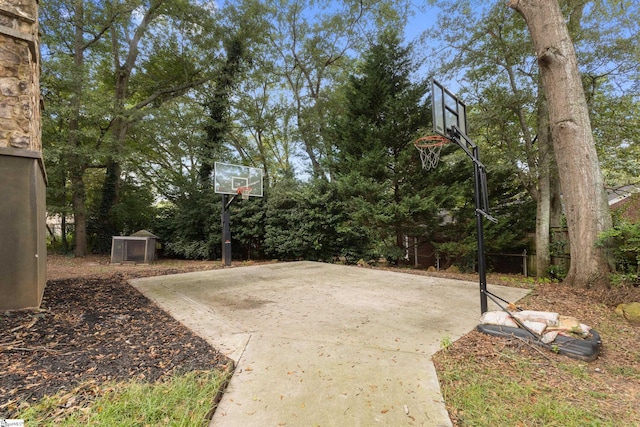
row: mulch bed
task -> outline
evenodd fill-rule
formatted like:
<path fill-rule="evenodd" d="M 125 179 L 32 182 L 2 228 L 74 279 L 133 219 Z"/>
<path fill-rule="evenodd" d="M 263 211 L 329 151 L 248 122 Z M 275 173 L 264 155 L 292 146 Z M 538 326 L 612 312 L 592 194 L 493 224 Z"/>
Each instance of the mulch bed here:
<path fill-rule="evenodd" d="M 69 391 L 84 384 L 101 384 L 106 382 L 135 379 L 152 382 L 172 374 L 198 370 L 224 369 L 232 362 L 162 310 L 126 282 L 133 274 L 114 273 L 106 275 L 50 280 L 47 284 L 41 309 L 36 311 L 0 313 L 0 418 L 15 418 L 21 408 L 46 396 L 62 391 Z M 178 272 L 174 270 L 154 271 L 154 275 Z"/>

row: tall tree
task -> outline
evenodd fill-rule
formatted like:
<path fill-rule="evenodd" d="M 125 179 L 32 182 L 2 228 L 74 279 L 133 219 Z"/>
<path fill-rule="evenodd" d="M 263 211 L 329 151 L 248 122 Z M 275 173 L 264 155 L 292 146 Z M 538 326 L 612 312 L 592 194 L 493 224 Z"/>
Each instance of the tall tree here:
<path fill-rule="evenodd" d="M 42 43 L 46 48 L 44 52 L 42 89 L 47 107 L 44 118 L 44 132 L 50 136 L 45 142 L 45 150 L 58 152 L 57 162 L 51 164 L 63 178 L 62 185 L 66 185 L 67 177 L 70 183 L 71 202 L 74 219 L 74 255 L 81 256 L 87 255 L 87 216 L 85 176 L 87 169 L 98 166 L 100 162 L 100 150 L 99 125 L 95 118 L 104 115 L 98 109 L 105 104 L 88 89 L 92 86 L 88 80 L 94 65 L 86 65 L 87 58 L 98 58 L 104 46 L 104 37 L 119 12 L 115 10 L 105 10 L 86 5 L 84 1 L 54 0 L 43 4 L 41 10 Z M 84 107 L 91 104 L 90 110 Z"/>
<path fill-rule="evenodd" d="M 436 217 L 431 199 L 425 196 L 424 188 L 413 180 L 421 176 L 416 150 L 411 144 L 421 128 L 425 128 L 431 119 L 425 103 L 426 85 L 422 83 L 412 83 L 410 77 L 416 66 L 412 63 L 410 47 L 401 47 L 398 34 L 392 31 L 381 33 L 378 42 L 367 51 L 356 75 L 350 78 L 344 93 L 344 111 L 336 112 L 337 117 L 333 126 L 334 162 L 332 168 L 335 178 L 342 190 L 341 195 L 353 222 L 369 228 L 372 253 L 382 254 L 397 259 L 403 255 L 403 236 L 407 234 L 416 235 L 416 225 Z"/>
<path fill-rule="evenodd" d="M 103 74 L 107 79 L 103 84 L 111 89 L 112 110 L 106 127 L 109 153 L 106 159 L 105 177 L 100 207 L 96 221 L 97 242 L 103 245 L 99 250 L 108 250 L 109 236 L 119 233 L 113 220 L 112 209 L 119 201 L 119 192 L 122 179 L 122 160 L 127 154 L 127 137 L 132 126 L 160 104 L 170 99 L 184 95 L 190 89 L 210 81 L 213 59 L 219 51 L 220 34 L 216 30 L 213 11 L 193 0 L 136 0 L 134 9 L 121 14 L 111 27 L 109 33 L 111 41 L 110 61 L 111 71 Z"/>
<path fill-rule="evenodd" d="M 406 20 L 406 2 L 402 0 L 375 1 L 365 0 L 325 1 L 297 0 L 275 1 L 268 1 L 269 14 L 267 18 L 270 23 L 269 36 L 271 50 L 269 58 L 288 93 L 288 102 L 295 116 L 297 127 L 297 138 L 309 161 L 313 177 L 324 177 L 326 171 L 323 165 L 329 153 L 322 139 L 322 131 L 327 119 L 326 103 L 330 86 L 344 79 L 352 69 L 354 52 L 362 51 L 381 29 L 396 27 Z"/>
<path fill-rule="evenodd" d="M 548 248 L 548 225 L 558 225 L 561 212 L 559 182 L 546 109 L 547 104 L 532 46 L 524 22 L 502 5 L 491 2 L 461 0 L 457 2 L 437 2 L 444 12 L 439 18 L 440 26 L 425 33 L 446 43 L 447 49 L 432 56 L 437 73 L 460 76 L 461 94 L 473 105 L 471 131 L 479 144 L 488 141 L 483 151 L 498 148 L 505 159 L 512 163 L 524 187 L 537 204 L 536 248 L 537 274 L 544 274 L 549 261 Z M 640 28 L 639 6 L 629 2 L 623 7 L 615 0 L 562 0 L 560 4 L 580 61 L 583 83 L 586 89 L 596 145 L 608 185 L 629 183 L 638 168 L 634 158 L 633 117 L 638 109 L 633 106 L 633 91 L 640 66 L 632 59 L 638 57 L 638 44 L 633 41 Z"/>
<path fill-rule="evenodd" d="M 186 258 L 213 259 L 220 254 L 220 197 L 214 193 L 212 185 L 202 185 L 200 178 L 202 163 L 202 152 L 207 139 L 206 130 L 208 119 L 204 100 L 205 95 L 198 95 L 199 92 L 206 92 L 206 88 L 202 87 L 191 96 L 167 101 L 155 110 L 153 116 L 137 124 L 132 129 L 129 136 L 130 143 L 135 144 L 135 151 L 124 166 L 143 182 L 144 186 L 154 191 L 158 200 L 157 207 L 158 214 L 156 222 L 149 229 L 155 234 L 162 238 L 166 255 Z M 223 146 L 221 151 L 216 152 L 217 158 L 224 161 L 230 159 L 228 151 Z"/>
<path fill-rule="evenodd" d="M 611 217 L 608 207 L 604 184 L 595 147 L 587 105 L 574 47 L 557 0 L 511 0 L 509 6 L 522 15 L 528 26 L 534 45 L 549 109 L 550 125 L 564 200 L 570 243 L 571 264 L 566 280 L 570 284 L 588 287 L 608 284 L 609 264 L 604 249 L 596 246 L 599 233 L 611 227 Z"/>
<path fill-rule="evenodd" d="M 640 3 L 628 1 L 610 0 L 593 0 L 589 1 L 565 0 L 561 5 L 564 14 L 568 19 L 568 27 L 577 52 L 586 97 L 590 110 L 590 118 L 597 150 L 606 184 L 609 188 L 638 182 L 640 171 L 638 152 L 640 141 L 637 131 L 638 116 L 639 112 L 637 95 L 640 88 L 640 44 L 636 42 L 640 29 Z"/>
<path fill-rule="evenodd" d="M 225 141 L 228 140 L 228 134 L 231 123 L 230 106 L 230 99 L 233 95 L 233 89 L 237 87 L 240 73 L 244 62 L 246 62 L 246 46 L 242 35 L 235 34 L 225 41 L 226 58 L 217 74 L 212 78 L 211 92 L 208 96 L 206 104 L 210 121 L 206 128 L 207 137 L 203 145 L 200 173 L 200 179 L 203 184 L 209 186 L 216 157 Z"/>
<path fill-rule="evenodd" d="M 69 125 L 50 128 L 59 135 L 55 140 L 61 155 L 59 165 L 67 168 L 75 223 L 75 255 L 82 256 L 87 253 L 88 216 L 86 174 L 89 169 L 98 168 L 106 172 L 101 200 L 102 212 L 99 219 L 103 226 L 92 225 L 102 235 L 96 240 L 107 246 L 113 233 L 111 209 L 118 200 L 123 161 L 129 153 L 125 148 L 125 141 L 131 126 L 164 101 L 183 94 L 187 89 L 208 80 L 211 61 L 196 61 L 206 57 L 206 52 L 217 53 L 214 43 L 201 47 L 217 37 L 212 12 L 205 4 L 194 0 L 167 1 L 153 0 L 101 1 L 55 0 L 42 5 L 44 66 L 51 71 L 43 81 L 43 92 L 48 103 L 46 126 L 61 122 Z"/>
<path fill-rule="evenodd" d="M 536 275 L 547 276 L 550 258 L 549 243 L 549 230 L 559 216 L 561 205 L 555 196 L 557 176 L 546 115 L 546 101 L 543 91 L 539 90 L 539 75 L 531 54 L 531 41 L 526 37 L 525 24 L 515 18 L 503 5 L 496 4 L 480 11 L 469 8 L 467 2 L 448 3 L 438 2 L 444 9 L 441 19 L 446 31 L 430 30 L 427 34 L 441 39 L 452 46 L 450 54 L 434 56 L 442 64 L 437 67 L 441 73 L 463 73 L 468 84 L 463 85 L 462 92 L 468 96 L 473 104 L 472 121 L 469 125 L 472 136 L 486 150 L 498 150 L 503 160 L 507 162 L 530 198 L 536 202 L 536 228 L 535 237 L 536 259 Z M 496 198 L 494 204 L 501 204 L 501 198 Z"/>

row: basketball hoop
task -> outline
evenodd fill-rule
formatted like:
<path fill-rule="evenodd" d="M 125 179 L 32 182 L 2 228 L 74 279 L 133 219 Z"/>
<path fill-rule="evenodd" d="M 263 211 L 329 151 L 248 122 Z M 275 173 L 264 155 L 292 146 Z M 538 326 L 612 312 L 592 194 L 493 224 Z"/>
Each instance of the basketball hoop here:
<path fill-rule="evenodd" d="M 242 196 L 243 201 L 244 200 L 248 200 L 250 196 L 252 189 L 251 187 L 246 186 L 242 186 L 237 188 L 237 193 Z"/>
<path fill-rule="evenodd" d="M 419 151 L 423 169 L 428 170 L 434 169 L 438 165 L 441 150 L 443 145 L 449 142 L 449 139 L 440 135 L 429 135 L 420 138 L 413 142 L 415 146 Z"/>

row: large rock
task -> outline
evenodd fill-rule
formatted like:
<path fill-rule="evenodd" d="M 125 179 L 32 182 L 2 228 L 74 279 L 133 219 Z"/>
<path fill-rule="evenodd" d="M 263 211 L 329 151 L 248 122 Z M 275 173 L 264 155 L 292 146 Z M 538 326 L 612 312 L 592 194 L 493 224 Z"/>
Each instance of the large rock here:
<path fill-rule="evenodd" d="M 632 302 L 625 304 L 619 304 L 616 309 L 615 313 L 623 317 L 629 321 L 635 323 L 640 323 L 640 302 Z"/>

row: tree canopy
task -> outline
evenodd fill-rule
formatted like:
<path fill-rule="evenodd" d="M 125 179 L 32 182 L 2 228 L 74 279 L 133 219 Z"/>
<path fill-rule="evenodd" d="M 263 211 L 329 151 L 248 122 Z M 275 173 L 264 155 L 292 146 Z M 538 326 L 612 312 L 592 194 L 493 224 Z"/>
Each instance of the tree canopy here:
<path fill-rule="evenodd" d="M 455 82 L 454 88 L 469 106 L 470 135 L 480 147 L 488 170 L 491 206 L 505 218 L 487 228 L 487 245 L 493 252 L 520 250 L 527 246 L 527 233 L 536 232 L 540 258 L 538 274 L 545 275 L 549 261 L 549 227 L 562 225 L 562 207 L 547 107 L 533 44 L 523 21 L 505 5 L 492 2 L 432 1 L 443 14 L 418 40 L 405 40 L 402 30 L 414 9 L 406 1 L 243 1 L 216 6 L 205 0 L 128 0 L 123 2 L 55 0 L 41 4 L 44 154 L 49 177 L 48 211 L 65 219 L 69 244 L 77 255 L 108 250 L 111 236 L 147 228 L 162 237 L 168 255 L 195 258 L 217 258 L 220 254 L 220 198 L 211 186 L 214 161 L 239 163 L 264 169 L 266 197 L 232 205 L 232 229 L 238 245 L 234 256 L 323 259 L 335 257 L 404 260 L 408 236 L 456 259 L 473 259 L 473 187 L 468 160 L 454 147 L 444 147 L 439 168 L 426 174 L 411 142 L 431 129 L 430 96 L 426 82 L 433 74 L 441 81 Z M 638 160 L 638 92 L 640 7 L 633 2 L 615 0 L 563 1 L 559 4 L 575 47 L 600 166 L 608 188 L 636 183 L 640 167 Z"/>

